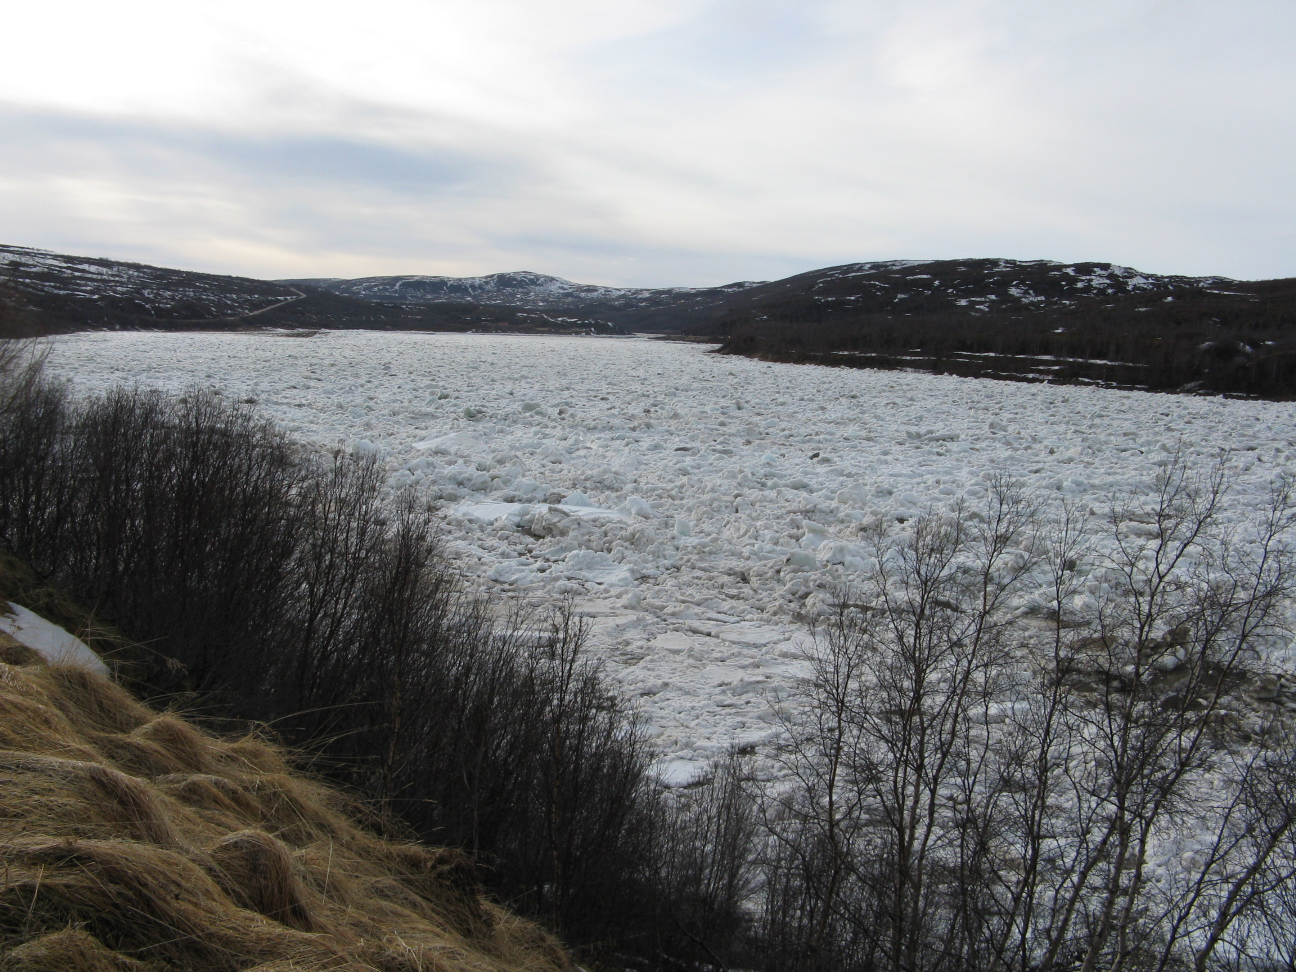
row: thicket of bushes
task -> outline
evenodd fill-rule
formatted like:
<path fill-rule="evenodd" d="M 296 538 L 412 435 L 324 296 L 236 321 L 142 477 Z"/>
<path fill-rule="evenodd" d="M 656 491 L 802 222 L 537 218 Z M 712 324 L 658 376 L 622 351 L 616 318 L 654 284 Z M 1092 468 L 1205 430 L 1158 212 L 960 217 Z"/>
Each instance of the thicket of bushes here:
<path fill-rule="evenodd" d="M 212 715 L 267 723 L 286 740 L 317 754 L 316 769 L 372 798 L 380 812 L 433 842 L 466 847 L 486 863 L 493 892 L 521 911 L 542 917 L 577 943 L 615 943 L 634 937 L 642 897 L 634 884 L 653 832 L 646 814 L 649 759 L 631 719 L 581 652 L 585 632 L 562 607 L 541 617 L 500 617 L 461 589 L 439 552 L 430 514 L 410 498 L 383 501 L 381 473 L 371 462 L 305 455 L 251 409 L 203 391 L 181 398 L 127 389 L 76 402 L 34 368 L 10 364 L 0 415 L 0 537 L 7 549 L 145 647 L 127 668 L 135 685 L 154 698 L 178 697 Z"/>
<path fill-rule="evenodd" d="M 0 405 L 0 542 L 147 647 L 128 671 L 149 694 L 201 703 L 210 714 L 262 721 L 317 756 L 317 770 L 372 797 L 379 820 L 470 851 L 488 866 L 488 884 L 505 903 L 547 921 L 570 941 L 623 965 L 668 969 L 949 970 L 1294 968 L 1289 928 L 1296 922 L 1296 769 L 1290 732 L 1295 686 L 1264 667 L 1262 648 L 1286 639 L 1296 558 L 1291 490 L 1282 483 L 1242 529 L 1221 522 L 1228 477 L 1170 461 L 1149 497 L 1051 514 L 1009 482 L 993 484 L 983 504 L 863 533 L 874 568 L 821 624 L 799 703 L 785 711 L 776 773 L 736 755 L 691 789 L 660 789 L 631 715 L 583 653 L 584 629 L 568 609 L 500 616 L 458 584 L 438 550 L 432 516 L 409 495 L 384 498 L 379 470 L 363 460 L 307 455 L 248 408 L 202 391 L 178 399 L 135 390 L 75 401 L 32 367 L 9 366 Z"/>

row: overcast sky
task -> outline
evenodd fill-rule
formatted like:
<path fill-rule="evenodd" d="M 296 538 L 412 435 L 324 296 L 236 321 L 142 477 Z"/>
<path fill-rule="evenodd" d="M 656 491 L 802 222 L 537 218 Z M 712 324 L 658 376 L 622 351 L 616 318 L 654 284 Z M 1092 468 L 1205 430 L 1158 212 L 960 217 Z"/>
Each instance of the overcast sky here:
<path fill-rule="evenodd" d="M 627 285 L 718 284 L 861 260 L 987 256 L 1112 261 L 1156 272 L 1256 277 L 1296 276 L 1296 3 L 1290 0 L 367 0 L 365 4 L 268 0 L 63 0 L 6 5 L 0 75 L 0 242 L 262 277 L 427 273 L 463 275 L 529 268 L 586 282 Z"/>

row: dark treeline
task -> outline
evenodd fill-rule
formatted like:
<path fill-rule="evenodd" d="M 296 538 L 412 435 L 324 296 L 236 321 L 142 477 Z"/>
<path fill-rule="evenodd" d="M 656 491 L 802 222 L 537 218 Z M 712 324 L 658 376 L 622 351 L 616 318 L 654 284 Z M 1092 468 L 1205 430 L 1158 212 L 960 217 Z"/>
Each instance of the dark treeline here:
<path fill-rule="evenodd" d="M 385 495 L 381 470 L 370 462 L 305 453 L 250 409 L 204 391 L 178 398 L 127 389 L 76 401 L 12 351 L 0 387 L 0 543 L 142 646 L 124 656 L 120 671 L 141 691 L 221 718 L 258 722 L 299 748 L 314 769 L 370 800 L 375 824 L 471 851 L 500 901 L 550 923 L 589 960 L 613 968 L 861 972 L 1296 969 L 1296 778 L 1291 715 L 1296 684 L 1264 667 L 1262 649 L 1291 639 L 1287 612 L 1296 579 L 1292 491 L 1281 483 L 1242 534 L 1221 521 L 1228 476 L 1171 461 L 1147 497 L 1116 498 L 1106 512 L 1066 509 L 1054 516 L 1012 482 L 992 483 L 981 505 L 861 530 L 868 571 L 819 624 L 798 700 L 777 710 L 782 740 L 762 764 L 737 753 L 689 788 L 662 789 L 631 713 L 584 654 L 585 629 L 566 604 L 503 614 L 464 589 L 439 549 L 431 513 L 410 494 Z"/>
<path fill-rule="evenodd" d="M 862 367 L 905 368 L 969 376 L 1104 383 L 1155 390 L 1197 390 L 1284 399 L 1296 396 L 1296 283 L 1283 281 L 1220 284 L 1219 290 L 1185 285 L 1168 292 L 1078 298 L 1066 306 L 972 313 L 939 296 L 914 297 L 895 307 L 873 307 L 864 302 L 821 300 L 807 294 L 791 294 L 749 309 L 738 309 L 717 320 L 710 329 L 725 340 L 721 351 L 769 359 Z"/>

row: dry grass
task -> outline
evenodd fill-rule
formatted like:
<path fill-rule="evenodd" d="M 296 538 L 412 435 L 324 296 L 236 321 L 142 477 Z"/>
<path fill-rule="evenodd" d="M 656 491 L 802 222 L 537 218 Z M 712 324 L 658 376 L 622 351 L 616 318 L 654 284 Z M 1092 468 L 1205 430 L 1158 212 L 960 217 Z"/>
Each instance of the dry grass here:
<path fill-rule="evenodd" d="M 230 741 L 204 733 L 182 719 L 141 705 L 126 690 L 82 670 L 50 667 L 6 637 L 0 635 L 0 972 L 90 972 L 374 970 L 378 972 L 571 971 L 570 960 L 550 936 L 483 899 L 474 864 L 458 852 L 380 840 L 354 823 L 340 794 L 292 772 L 277 748 L 254 736 Z"/>

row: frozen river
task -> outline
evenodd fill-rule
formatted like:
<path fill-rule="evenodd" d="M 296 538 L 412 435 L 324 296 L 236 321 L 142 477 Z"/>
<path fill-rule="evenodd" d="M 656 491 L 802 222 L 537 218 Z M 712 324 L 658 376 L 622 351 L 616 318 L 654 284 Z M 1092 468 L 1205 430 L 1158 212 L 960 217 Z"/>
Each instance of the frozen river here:
<path fill-rule="evenodd" d="M 636 339 L 386 333 L 354 330 L 298 338 L 269 334 L 100 333 L 65 336 L 51 341 L 50 367 L 87 393 L 121 382 L 181 391 L 199 384 L 256 404 L 301 441 L 329 451 L 339 447 L 382 457 L 395 486 L 411 486 L 436 499 L 459 567 L 499 598 L 572 594 L 593 622 L 593 648 L 640 710 L 673 779 L 686 779 L 731 743 L 758 745 L 772 733 L 770 701 L 785 695 L 797 673 L 802 616 L 824 603 L 834 585 L 849 579 L 861 553 L 854 543 L 862 523 L 903 521 L 920 511 L 985 496 L 985 478 L 1003 470 L 1054 497 L 1072 496 L 1099 505 L 1114 491 L 1143 488 L 1175 448 L 1205 465 L 1230 449 L 1240 478 L 1228 502 L 1235 519 L 1265 497 L 1273 477 L 1288 473 L 1296 440 L 1296 405 L 764 363 L 709 354 L 704 347 Z"/>

